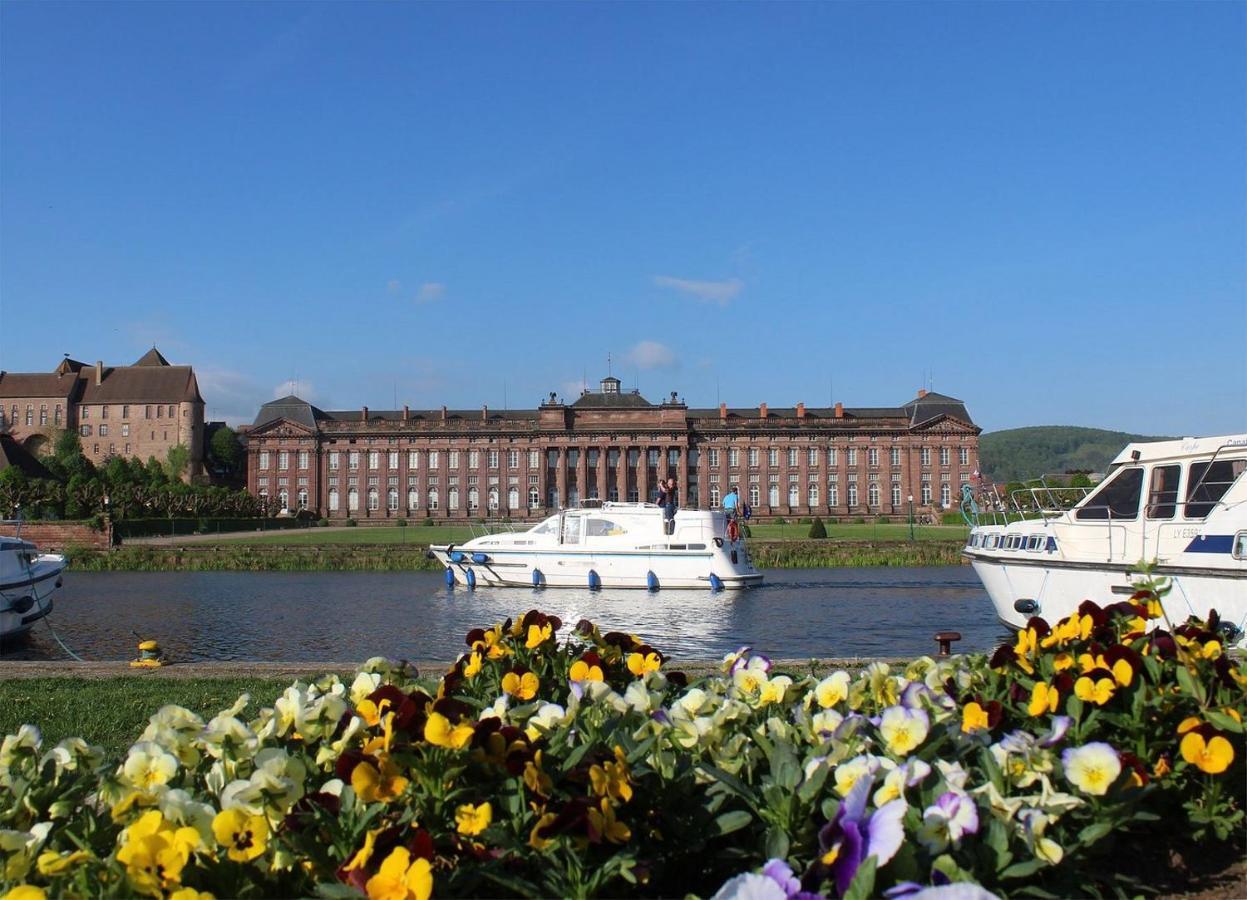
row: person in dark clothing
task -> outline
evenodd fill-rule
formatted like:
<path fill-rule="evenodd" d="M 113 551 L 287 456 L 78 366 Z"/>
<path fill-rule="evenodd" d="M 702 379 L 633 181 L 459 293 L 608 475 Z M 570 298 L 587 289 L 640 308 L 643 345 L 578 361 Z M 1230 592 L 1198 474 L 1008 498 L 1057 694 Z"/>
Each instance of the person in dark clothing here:
<path fill-rule="evenodd" d="M 664 532 L 669 535 L 674 534 L 674 520 L 678 503 L 678 494 L 675 477 L 669 477 L 665 483 L 660 484 L 658 500 L 659 505 L 663 507 L 664 515 Z"/>

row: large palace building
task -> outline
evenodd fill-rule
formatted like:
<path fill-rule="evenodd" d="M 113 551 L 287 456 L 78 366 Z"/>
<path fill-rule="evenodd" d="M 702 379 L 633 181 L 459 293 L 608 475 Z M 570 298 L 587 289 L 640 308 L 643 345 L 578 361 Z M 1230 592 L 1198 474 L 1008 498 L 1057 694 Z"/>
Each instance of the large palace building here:
<path fill-rule="evenodd" d="M 185 446 L 190 455 L 187 477 L 197 476 L 202 468 L 204 428 L 204 405 L 192 367 L 171 365 L 155 346 L 130 366 L 106 366 L 102 361 L 90 365 L 65 357 L 51 373 L 14 373 L 0 371 L 0 432 L 9 435 L 35 456 L 47 452 L 60 429 L 76 430 L 85 456 L 98 465 L 113 456 L 164 460 L 172 447 Z"/>
<path fill-rule="evenodd" d="M 306 509 L 332 519 L 472 519 L 492 517 L 537 518 L 585 499 L 653 500 L 659 477 L 676 476 L 682 505 L 714 509 L 733 484 L 759 517 L 820 516 L 832 519 L 862 516 L 905 516 L 911 509 L 949 507 L 978 469 L 978 433 L 961 400 L 926 391 L 899 407 L 867 408 L 829 407 L 690 408 L 675 395 L 655 405 L 610 376 L 569 404 L 552 394 L 536 410 L 471 410 L 323 411 L 292 395 L 263 405 L 253 425 L 240 430 L 247 449 L 249 491 L 284 510 Z"/>

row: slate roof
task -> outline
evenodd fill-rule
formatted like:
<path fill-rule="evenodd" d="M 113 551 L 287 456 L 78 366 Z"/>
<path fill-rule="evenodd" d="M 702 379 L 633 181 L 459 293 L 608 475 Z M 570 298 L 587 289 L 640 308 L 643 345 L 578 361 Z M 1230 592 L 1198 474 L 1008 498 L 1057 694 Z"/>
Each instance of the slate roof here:
<path fill-rule="evenodd" d="M 284 418 L 314 429 L 317 421 L 328 417 L 326 413 L 294 395 L 289 395 L 262 405 L 253 424 L 254 429 L 271 422 Z"/>
<path fill-rule="evenodd" d="M 574 408 L 585 409 L 591 408 L 606 409 L 640 409 L 653 408 L 653 404 L 637 393 L 618 393 L 592 392 L 586 391 L 574 402 L 570 406 Z"/>
<path fill-rule="evenodd" d="M 53 373 L 0 373 L 0 398 L 41 397 L 64 399 L 79 403 L 136 403 L 203 402 L 191 366 L 171 366 L 156 348 L 152 348 L 132 366 L 103 367 L 101 383 L 96 385 L 96 368 L 67 357 L 60 362 Z"/>
<path fill-rule="evenodd" d="M 58 375 L 54 373 L 14 373 L 0 372 L 0 398 L 44 397 L 49 398 L 68 399 L 79 385 L 79 378 L 72 374 Z"/>
<path fill-rule="evenodd" d="M 133 365 L 137 367 L 146 366 L 169 366 L 170 364 L 166 358 L 154 346 L 136 361 Z"/>
<path fill-rule="evenodd" d="M 928 392 L 925 396 L 919 397 L 906 404 L 903 408 L 913 427 L 941 416 L 948 416 L 968 423 L 972 423 L 963 401 L 935 392 Z"/>

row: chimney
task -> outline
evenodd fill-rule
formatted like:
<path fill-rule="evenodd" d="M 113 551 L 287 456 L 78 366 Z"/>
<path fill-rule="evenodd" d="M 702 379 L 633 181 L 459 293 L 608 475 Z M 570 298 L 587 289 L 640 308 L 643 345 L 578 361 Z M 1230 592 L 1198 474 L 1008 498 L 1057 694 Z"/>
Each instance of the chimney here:
<path fill-rule="evenodd" d="M 926 398 L 928 391 L 923 388 L 919 388 L 917 395 L 918 399 Z"/>
<path fill-rule="evenodd" d="M 764 402 L 759 405 L 759 417 L 762 419 L 766 419 L 768 416 L 768 409 L 767 404 Z"/>
<path fill-rule="evenodd" d="M 367 406 L 362 406 L 362 413 L 361 422 L 368 422 L 369 412 Z"/>
<path fill-rule="evenodd" d="M 726 421 L 727 415 L 727 410 L 726 403 L 721 402 L 719 406 L 719 417 L 721 421 Z"/>
<path fill-rule="evenodd" d="M 444 404 L 441 408 L 441 419 L 443 422 L 447 421 L 448 416 L 447 413 L 447 408 Z"/>
<path fill-rule="evenodd" d="M 488 421 L 488 406 L 483 404 L 482 411 L 482 421 Z"/>
<path fill-rule="evenodd" d="M 98 385 L 102 384 L 103 374 L 103 366 L 102 361 L 96 361 L 95 368 L 95 384 Z"/>
<path fill-rule="evenodd" d="M 402 412 L 402 421 L 408 421 L 410 417 L 409 409 L 407 405 L 404 405 Z"/>
<path fill-rule="evenodd" d="M 844 418 L 844 408 L 842 402 L 836 402 L 834 408 L 834 414 L 835 418 L 839 419 Z"/>
<path fill-rule="evenodd" d="M 796 409 L 796 417 L 799 419 L 803 419 L 805 416 L 805 406 L 803 402 L 798 402 Z"/>

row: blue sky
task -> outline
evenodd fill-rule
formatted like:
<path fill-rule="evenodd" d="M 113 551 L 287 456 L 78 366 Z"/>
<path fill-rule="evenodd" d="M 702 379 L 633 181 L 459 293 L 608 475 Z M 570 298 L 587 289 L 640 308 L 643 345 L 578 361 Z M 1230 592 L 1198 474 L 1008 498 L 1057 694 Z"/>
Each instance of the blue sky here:
<path fill-rule="evenodd" d="M 84 361 L 130 362 L 155 342 L 172 361 L 196 365 L 210 417 L 243 421 L 296 378 L 302 395 L 326 407 L 532 406 L 551 389 L 572 400 L 583 377 L 595 384 L 611 353 L 615 374 L 654 400 L 675 389 L 693 405 L 902 404 L 924 383 L 961 399 L 986 430 L 1034 424 L 1083 424 L 1148 433 L 1205 434 L 1247 429 L 1247 6 L 1241 3 L 1081 4 L 64 4 L 0 4 L 0 369 L 49 372 L 65 351 Z"/>

